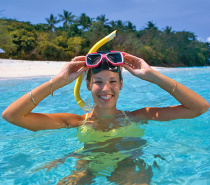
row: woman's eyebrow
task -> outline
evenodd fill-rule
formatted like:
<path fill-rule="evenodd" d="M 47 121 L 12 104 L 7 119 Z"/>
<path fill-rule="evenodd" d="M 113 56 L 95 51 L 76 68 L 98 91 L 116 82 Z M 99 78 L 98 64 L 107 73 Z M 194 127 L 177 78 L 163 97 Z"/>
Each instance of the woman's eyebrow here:
<path fill-rule="evenodd" d="M 97 77 L 93 79 L 98 80 L 104 79 L 100 77 Z M 108 79 L 117 79 L 117 77 L 111 77 Z"/>

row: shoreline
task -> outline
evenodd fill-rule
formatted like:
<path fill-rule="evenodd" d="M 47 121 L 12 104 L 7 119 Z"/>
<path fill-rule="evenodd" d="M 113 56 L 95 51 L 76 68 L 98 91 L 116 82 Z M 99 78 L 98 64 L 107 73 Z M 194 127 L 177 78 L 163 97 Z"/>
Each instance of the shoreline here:
<path fill-rule="evenodd" d="M 39 78 L 43 77 L 54 76 L 58 74 L 62 68 L 68 61 L 35 61 L 25 60 L 5 59 L 1 59 L 0 57 L 0 79 L 10 79 L 29 78 Z M 158 71 L 167 70 L 178 70 L 178 67 L 162 67 L 150 66 L 154 69 Z M 183 68 L 184 67 L 180 68 L 183 69 Z"/>

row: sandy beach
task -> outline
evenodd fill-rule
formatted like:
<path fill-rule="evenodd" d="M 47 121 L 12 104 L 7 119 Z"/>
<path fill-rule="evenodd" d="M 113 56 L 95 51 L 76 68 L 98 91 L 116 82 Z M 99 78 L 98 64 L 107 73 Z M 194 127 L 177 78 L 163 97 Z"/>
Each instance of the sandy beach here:
<path fill-rule="evenodd" d="M 57 75 L 66 62 L 50 61 L 34 61 L 22 60 L 18 60 L 0 59 L 0 78 L 20 78 L 27 77 L 46 76 L 52 76 Z"/>
<path fill-rule="evenodd" d="M 0 78 L 24 78 L 47 76 L 54 76 L 58 74 L 63 66 L 67 63 L 63 61 L 34 61 L 24 60 L 4 59 L 0 59 Z M 163 69 L 163 67 L 151 67 L 154 68 L 157 70 Z"/>

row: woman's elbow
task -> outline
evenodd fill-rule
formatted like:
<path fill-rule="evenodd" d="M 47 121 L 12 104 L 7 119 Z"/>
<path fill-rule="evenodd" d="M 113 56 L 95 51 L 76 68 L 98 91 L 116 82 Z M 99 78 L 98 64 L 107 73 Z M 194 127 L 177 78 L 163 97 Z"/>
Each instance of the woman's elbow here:
<path fill-rule="evenodd" d="M 208 102 L 206 101 L 202 104 L 203 105 L 198 108 L 197 109 L 195 112 L 194 117 L 200 116 L 201 115 L 205 113 L 206 111 L 207 113 L 207 109 L 208 110 L 210 106 Z"/>
<path fill-rule="evenodd" d="M 8 122 L 13 123 L 15 119 L 15 116 L 6 109 L 7 110 L 4 110 L 2 114 L 2 118 Z"/>
<path fill-rule="evenodd" d="M 205 102 L 202 109 L 202 114 L 206 112 L 207 112 L 207 111 L 210 107 L 209 103 L 206 101 Z"/>
<path fill-rule="evenodd" d="M 4 110 L 2 114 L 2 118 L 7 121 L 8 121 L 8 115 L 6 110 Z"/>

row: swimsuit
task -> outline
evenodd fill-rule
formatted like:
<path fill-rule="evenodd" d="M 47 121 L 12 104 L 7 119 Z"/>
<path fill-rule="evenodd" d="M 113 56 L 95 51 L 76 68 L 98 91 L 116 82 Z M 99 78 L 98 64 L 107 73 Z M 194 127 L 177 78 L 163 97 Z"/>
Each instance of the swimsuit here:
<path fill-rule="evenodd" d="M 124 112 L 122 113 L 126 116 L 123 120 L 124 123 L 123 126 L 105 132 L 103 131 L 98 131 L 94 129 L 90 126 L 86 124 L 88 114 L 86 114 L 86 117 L 82 126 L 78 128 L 78 132 L 76 135 L 79 141 L 84 143 L 84 147 L 76 152 L 77 154 L 82 155 L 82 159 L 89 161 L 88 168 L 94 175 L 99 176 L 106 176 L 111 174 L 117 166 L 119 162 L 127 158 L 132 158 L 132 156 L 141 153 L 141 148 L 146 144 L 145 140 L 141 139 L 144 134 L 144 130 L 140 128 L 140 125 L 136 123 L 131 121 Z"/>

